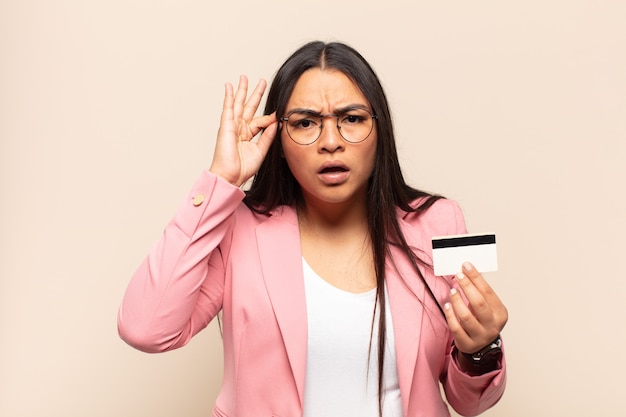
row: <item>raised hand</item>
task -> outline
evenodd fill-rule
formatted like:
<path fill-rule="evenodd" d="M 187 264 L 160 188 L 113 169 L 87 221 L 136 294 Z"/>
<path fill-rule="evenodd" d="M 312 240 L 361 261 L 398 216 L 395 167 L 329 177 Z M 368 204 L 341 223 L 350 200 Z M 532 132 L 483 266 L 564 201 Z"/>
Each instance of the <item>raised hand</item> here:
<path fill-rule="evenodd" d="M 466 304 L 461 295 L 456 289 L 451 289 L 450 302 L 445 305 L 445 312 L 448 325 L 453 335 L 456 347 L 463 353 L 474 353 L 486 346 L 496 338 L 508 320 L 508 311 L 497 295 L 477 270 L 469 263 L 464 263 L 463 271 L 456 276 L 456 280 L 468 303 Z"/>
<path fill-rule="evenodd" d="M 241 186 L 258 171 L 276 134 L 278 124 L 275 113 L 269 115 L 254 117 L 266 87 L 266 80 L 260 80 L 250 97 L 247 97 L 248 85 L 248 77 L 241 75 L 236 93 L 233 93 L 233 87 L 231 83 L 226 83 L 223 107 L 213 160 L 209 171 L 221 177 L 235 186 Z M 257 141 L 252 139 L 263 131 Z"/>

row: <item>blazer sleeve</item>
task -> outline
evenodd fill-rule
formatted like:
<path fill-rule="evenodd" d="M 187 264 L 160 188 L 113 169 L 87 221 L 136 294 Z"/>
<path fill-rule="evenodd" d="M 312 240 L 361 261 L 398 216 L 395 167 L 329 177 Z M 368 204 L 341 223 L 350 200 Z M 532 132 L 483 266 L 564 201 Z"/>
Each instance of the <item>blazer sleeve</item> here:
<path fill-rule="evenodd" d="M 479 376 L 471 376 L 461 371 L 456 362 L 451 356 L 449 352 L 447 376 L 443 382 L 446 397 L 451 406 L 460 414 L 464 416 L 475 416 L 483 412 L 496 404 L 503 395 L 506 383 L 506 367 L 504 353 L 498 369 L 493 371 Z"/>
<path fill-rule="evenodd" d="M 223 245 L 232 229 L 234 213 L 241 204 L 244 192 L 208 172 L 204 172 L 165 229 L 163 235 L 154 245 L 131 279 L 118 312 L 118 331 L 121 338 L 130 345 L 145 352 L 160 352 L 181 347 L 209 323 L 222 307 L 225 271 L 222 259 Z"/>
<path fill-rule="evenodd" d="M 476 416 L 496 404 L 504 393 L 506 378 L 506 363 L 504 354 L 497 370 L 478 376 L 471 376 L 463 372 L 459 367 L 456 361 L 452 356 L 452 347 L 450 342 L 450 348 L 447 353 L 446 364 L 446 371 L 441 377 L 446 397 L 451 406 L 460 414 L 466 416 Z M 448 218 L 447 222 L 455 229 L 443 234 L 462 234 L 467 233 L 464 217 L 460 207 L 455 201 L 444 200 L 449 207 Z M 451 286 L 458 287 L 452 277 L 448 277 Z"/>

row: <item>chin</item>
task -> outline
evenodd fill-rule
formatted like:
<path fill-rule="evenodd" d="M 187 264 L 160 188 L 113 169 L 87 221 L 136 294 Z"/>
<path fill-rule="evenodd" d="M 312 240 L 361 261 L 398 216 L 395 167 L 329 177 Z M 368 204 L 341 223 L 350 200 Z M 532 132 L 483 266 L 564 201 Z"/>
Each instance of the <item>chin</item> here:
<path fill-rule="evenodd" d="M 324 192 L 313 194 L 308 192 L 305 201 L 315 201 L 320 202 L 326 204 L 341 204 L 350 203 L 365 202 L 365 194 L 359 196 L 359 193 L 351 192 L 347 192 L 347 190 L 340 190 L 341 186 L 334 186 Z"/>

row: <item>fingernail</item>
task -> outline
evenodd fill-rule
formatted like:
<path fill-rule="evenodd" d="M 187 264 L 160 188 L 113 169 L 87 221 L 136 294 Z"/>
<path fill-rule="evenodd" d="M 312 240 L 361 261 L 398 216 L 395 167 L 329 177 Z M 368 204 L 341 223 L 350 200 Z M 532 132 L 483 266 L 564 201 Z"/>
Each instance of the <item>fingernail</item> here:
<path fill-rule="evenodd" d="M 454 288 L 450 289 L 450 294 L 451 296 L 456 294 L 457 292 L 458 291 Z"/>
<path fill-rule="evenodd" d="M 467 262 L 466 262 L 464 263 L 463 264 L 463 268 L 464 270 L 469 272 L 472 271 L 473 267 L 471 263 Z"/>
<path fill-rule="evenodd" d="M 445 303 L 444 305 L 444 309 L 446 310 L 450 310 L 451 308 L 451 304 L 449 303 Z"/>
<path fill-rule="evenodd" d="M 459 272 L 456 276 L 457 280 L 461 280 L 465 278 L 465 275 L 461 272 Z"/>

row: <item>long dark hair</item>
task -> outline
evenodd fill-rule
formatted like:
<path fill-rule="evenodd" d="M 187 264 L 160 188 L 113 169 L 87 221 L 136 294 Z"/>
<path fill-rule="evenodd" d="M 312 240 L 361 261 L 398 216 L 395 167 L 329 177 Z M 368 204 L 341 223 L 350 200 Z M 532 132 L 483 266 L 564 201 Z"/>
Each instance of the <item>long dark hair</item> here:
<path fill-rule="evenodd" d="M 382 397 L 386 328 L 385 312 L 387 307 L 385 301 L 385 264 L 391 257 L 390 246 L 398 246 L 406 255 L 418 276 L 442 313 L 441 307 L 425 279 L 418 265 L 428 265 L 409 247 L 399 225 L 397 214 L 398 208 L 406 212 L 422 213 L 441 197 L 410 187 L 405 181 L 399 165 L 391 116 L 387 99 L 378 77 L 367 61 L 353 47 L 337 42 L 327 43 L 316 41 L 302 46 L 288 58 L 278 71 L 269 90 L 264 113 L 269 114 L 276 112 L 278 117 L 283 116 L 289 99 L 296 84 L 302 74 L 312 68 L 327 68 L 340 71 L 352 80 L 365 96 L 377 118 L 376 127 L 378 136 L 374 169 L 368 185 L 367 202 L 368 227 L 371 239 L 377 286 L 376 304 L 379 309 L 378 334 L 378 382 L 379 412 L 382 416 Z M 282 205 L 298 205 L 303 203 L 300 186 L 290 171 L 283 155 L 278 131 L 266 157 L 247 192 L 244 201 L 249 208 L 259 213 L 268 214 L 275 208 Z"/>

